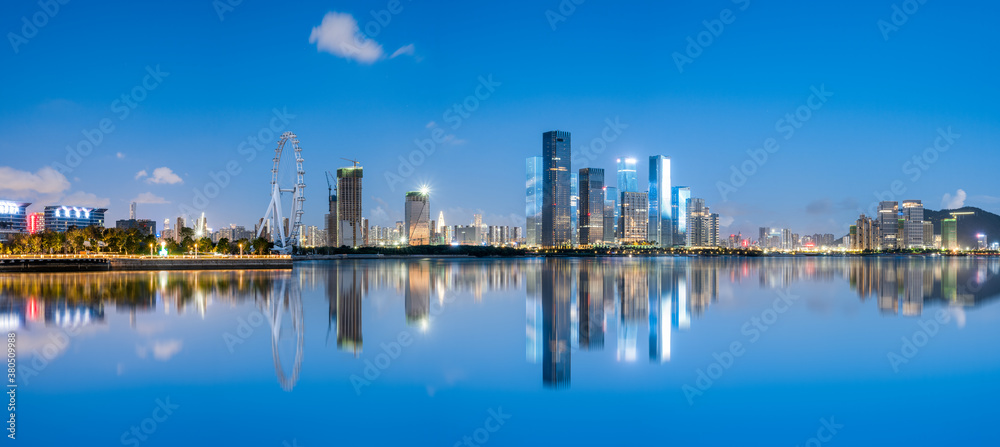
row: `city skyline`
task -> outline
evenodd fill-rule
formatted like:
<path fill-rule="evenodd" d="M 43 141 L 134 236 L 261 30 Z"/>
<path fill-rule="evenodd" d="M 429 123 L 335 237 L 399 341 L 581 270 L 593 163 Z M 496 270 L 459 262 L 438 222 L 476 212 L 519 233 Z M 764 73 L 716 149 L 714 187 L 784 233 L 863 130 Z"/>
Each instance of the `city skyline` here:
<path fill-rule="evenodd" d="M 326 17 L 352 18 L 362 32 L 386 3 L 369 2 L 336 12 L 317 2 L 278 12 L 244 4 L 222 13 L 204 5 L 177 4 L 162 9 L 126 4 L 109 13 L 64 7 L 26 43 L 13 43 L 0 57 L 16 69 L 0 75 L 4 85 L 0 150 L 9 156 L 0 165 L 1 197 L 36 203 L 109 208 L 108 222 L 126 218 L 129 202 L 140 202 L 140 216 L 156 221 L 176 217 L 180 205 L 193 204 L 208 185 L 227 185 L 203 209 L 216 224 L 252 225 L 263 206 L 272 140 L 255 148 L 256 137 L 291 129 L 301 137 L 306 164 L 305 226 L 324 226 L 323 172 L 345 166 L 340 157 L 358 158 L 370 171 L 363 212 L 372 224 L 389 225 L 403 218 L 398 196 L 425 183 L 437 190 L 435 201 L 452 222 L 465 222 L 478 212 L 497 224 L 525 226 L 519 193 L 520 161 L 536 152 L 537 134 L 553 127 L 577 133 L 575 152 L 588 160 L 572 166 L 612 169 L 616 159 L 665 154 L 678 166 L 671 181 L 690 187 L 722 216 L 723 233 L 751 234 L 761 225 L 839 234 L 886 191 L 893 199 L 920 198 L 930 210 L 957 203 L 1000 212 L 989 176 L 998 160 L 994 83 L 995 63 L 963 42 L 992 42 L 954 5 L 937 5 L 934 14 L 920 12 L 897 31 L 884 35 L 876 24 L 892 15 L 892 8 L 859 3 L 833 7 L 724 3 L 717 5 L 655 5 L 626 31 L 603 24 L 630 9 L 588 3 L 551 27 L 543 6 L 525 3 L 452 7 L 406 3 L 372 39 L 371 58 L 335 54 L 319 40 L 338 23 Z M 740 17 L 700 55 L 679 69 L 675 58 L 723 7 Z M 295 75 L 253 69 L 270 55 L 256 49 L 267 47 L 285 53 Z M 570 78 L 531 71 L 552 51 L 563 51 Z M 846 21 L 861 31 L 842 38 L 855 52 L 830 52 L 827 37 Z M 39 6 L 31 2 L 12 6 L 5 29 L 23 34 L 20 17 L 33 17 Z M 912 56 L 948 48 L 949 68 L 916 66 Z M 243 36 L 245 41 L 214 43 L 201 51 L 180 50 L 222 32 Z M 794 34 L 810 49 L 789 60 L 780 49 L 785 35 Z M 197 30 L 168 45 L 149 36 L 168 34 L 177 23 Z M 435 38 L 425 30 L 425 24 L 460 24 L 447 39 Z M 530 29 L 524 35 L 491 26 L 490 17 Z M 81 63 L 92 47 L 117 65 Z M 608 68 L 592 69 L 591 49 L 614 49 L 601 59 Z M 813 17 L 809 23 L 777 20 L 770 13 Z M 469 157 L 496 169 L 460 170 Z M 75 64 L 74 82 L 62 82 L 64 64 Z M 89 26 L 119 29 L 115 35 L 94 35 Z M 85 148 L 97 145 L 77 160 L 65 148 Z M 513 39 L 519 52 L 497 45 L 505 38 Z M 476 110 L 453 110 L 469 98 Z M 633 48 L 627 43 L 635 39 L 656 44 Z M 68 168 L 62 175 L 48 168 L 62 164 Z M 463 54 L 460 68 L 449 54 Z M 774 35 L 754 31 L 761 27 L 775 30 Z M 866 164 L 848 163 L 864 155 Z"/>

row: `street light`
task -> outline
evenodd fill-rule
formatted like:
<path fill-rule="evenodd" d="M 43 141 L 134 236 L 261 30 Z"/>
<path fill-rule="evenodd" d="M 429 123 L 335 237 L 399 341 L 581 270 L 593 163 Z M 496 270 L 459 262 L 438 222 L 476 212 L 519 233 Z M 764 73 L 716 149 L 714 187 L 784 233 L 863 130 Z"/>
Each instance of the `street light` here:
<path fill-rule="evenodd" d="M 195 259 L 198 255 L 198 245 L 196 242 L 195 247 Z"/>
<path fill-rule="evenodd" d="M 240 251 L 240 255 L 242 258 L 243 254 L 243 247 L 242 243 L 240 243 L 238 244 Z"/>
<path fill-rule="evenodd" d="M 152 258 L 153 254 L 153 248 L 154 244 L 152 243 L 149 244 L 150 250 L 150 255 Z"/>

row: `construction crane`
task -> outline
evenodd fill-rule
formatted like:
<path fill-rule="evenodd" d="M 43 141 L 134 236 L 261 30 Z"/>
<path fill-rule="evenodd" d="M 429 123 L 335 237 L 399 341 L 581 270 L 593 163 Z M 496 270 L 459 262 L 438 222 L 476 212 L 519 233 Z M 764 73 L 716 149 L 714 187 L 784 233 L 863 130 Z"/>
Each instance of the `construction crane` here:
<path fill-rule="evenodd" d="M 332 192 L 333 188 L 332 184 L 336 183 L 335 177 L 333 175 L 330 171 L 326 171 L 326 177 L 328 185 L 328 200 L 333 198 L 333 194 Z M 333 182 L 330 181 L 332 180 Z"/>
<path fill-rule="evenodd" d="M 341 157 L 341 159 L 352 162 L 354 166 L 352 167 L 357 168 L 359 164 L 359 161 L 351 159 L 349 159 Z"/>

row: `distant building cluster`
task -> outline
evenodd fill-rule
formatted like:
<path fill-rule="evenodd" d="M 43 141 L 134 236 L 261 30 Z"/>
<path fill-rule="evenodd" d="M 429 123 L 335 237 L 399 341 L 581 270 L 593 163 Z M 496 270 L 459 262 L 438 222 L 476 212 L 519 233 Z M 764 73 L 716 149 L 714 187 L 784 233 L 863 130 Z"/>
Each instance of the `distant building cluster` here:
<path fill-rule="evenodd" d="M 43 212 L 28 213 L 27 209 L 32 203 L 4 200 L 0 200 L 0 241 L 6 241 L 16 235 L 25 234 L 33 234 L 48 230 L 58 232 L 64 232 L 72 228 L 84 228 L 90 226 L 104 226 L 105 214 L 108 209 L 77 206 L 52 205 L 44 207 Z"/>
<path fill-rule="evenodd" d="M 861 214 L 855 224 L 849 227 L 849 233 L 845 239 L 845 246 L 851 250 L 862 251 L 912 249 L 944 249 L 953 250 L 958 248 L 956 216 L 941 221 L 941 233 L 936 235 L 933 222 L 924 218 L 924 208 L 921 200 L 906 200 L 901 203 L 894 201 L 883 201 L 879 203 L 876 216 L 871 217 Z"/>
<path fill-rule="evenodd" d="M 533 247 L 587 247 L 641 244 L 662 247 L 713 247 L 725 245 L 720 239 L 719 215 L 711 212 L 703 199 L 692 198 L 690 187 L 671 185 L 671 159 L 663 155 L 650 155 L 648 166 L 648 190 L 639 191 L 638 162 L 633 158 L 618 159 L 615 183 L 609 184 L 604 169 L 587 167 L 573 171 L 572 166 L 571 132 L 551 131 L 543 133 L 541 155 L 526 159 L 526 245 Z"/>

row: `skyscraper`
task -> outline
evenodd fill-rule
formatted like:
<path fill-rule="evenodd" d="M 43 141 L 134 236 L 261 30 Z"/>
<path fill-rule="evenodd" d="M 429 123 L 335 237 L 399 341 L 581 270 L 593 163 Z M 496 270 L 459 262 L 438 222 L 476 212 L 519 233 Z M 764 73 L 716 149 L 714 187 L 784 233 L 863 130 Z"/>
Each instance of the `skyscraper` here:
<path fill-rule="evenodd" d="M 682 186 L 671 187 L 672 192 L 671 197 L 672 218 L 674 232 L 673 241 L 673 245 L 682 245 L 686 244 L 687 227 L 687 204 L 691 197 L 690 187 Z"/>
<path fill-rule="evenodd" d="M 542 237 L 542 246 L 547 247 L 566 246 L 572 244 L 572 231 L 570 215 L 571 174 L 570 170 L 571 156 L 571 132 L 559 131 L 551 131 L 543 133 L 542 151 L 544 176 L 543 180 Z"/>
<path fill-rule="evenodd" d="M 596 168 L 584 168 L 579 170 L 579 184 L 578 188 L 580 192 L 579 201 L 579 245 L 599 245 L 604 238 L 604 170 Z"/>
<path fill-rule="evenodd" d="M 617 159 L 617 183 L 618 193 L 621 194 L 625 192 L 638 192 L 637 169 L 637 160 L 633 158 L 627 158 L 623 159 Z"/>
<path fill-rule="evenodd" d="M 697 198 L 693 198 L 688 201 L 688 209 L 687 213 L 688 223 L 687 222 L 688 230 L 687 247 L 711 247 L 718 246 L 719 238 L 719 215 L 711 213 L 709 207 L 705 205 L 704 199 Z"/>
<path fill-rule="evenodd" d="M 330 190 L 328 200 L 328 214 L 324 215 L 325 221 L 327 242 L 327 246 L 334 247 L 339 247 L 340 245 L 338 237 L 338 204 L 337 193 Z"/>
<path fill-rule="evenodd" d="M 643 242 L 648 240 L 648 194 L 644 192 L 636 192 L 626 191 L 621 194 L 621 222 L 619 223 L 620 235 L 620 240 L 622 244 Z"/>
<path fill-rule="evenodd" d="M 924 209 L 921 200 L 903 200 L 902 217 L 904 221 L 904 240 L 901 245 L 906 248 L 921 248 L 925 247 L 923 224 Z"/>
<path fill-rule="evenodd" d="M 571 176 L 570 214 L 572 245 L 575 247 L 579 245 L 579 178 L 578 173 L 572 171 Z"/>
<path fill-rule="evenodd" d="M 957 219 L 955 217 L 944 219 L 941 222 L 941 244 L 943 249 L 948 250 L 954 250 L 958 249 L 957 230 Z"/>
<path fill-rule="evenodd" d="M 529 246 L 541 246 L 542 224 L 543 192 L 543 180 L 544 176 L 543 163 L 543 157 L 537 156 L 526 158 L 526 244 Z"/>
<path fill-rule="evenodd" d="M 362 189 L 363 167 L 355 165 L 354 167 L 341 168 L 337 170 L 338 210 L 337 215 L 338 221 L 338 242 L 342 245 L 353 247 L 364 245 L 364 239 L 365 229 L 362 217 Z"/>
<path fill-rule="evenodd" d="M 648 239 L 662 247 L 671 247 L 673 243 L 672 205 L 671 168 L 670 158 L 662 155 L 649 156 L 649 202 Z"/>
<path fill-rule="evenodd" d="M 406 193 L 405 202 L 405 227 L 407 243 L 412 246 L 419 245 L 430 245 L 430 239 L 429 214 L 430 216 L 429 196 L 426 191 L 415 191 Z"/>
<path fill-rule="evenodd" d="M 898 203 L 894 201 L 883 201 L 879 203 L 878 212 L 878 224 L 881 233 L 880 246 L 881 250 L 889 250 L 899 248 L 897 243 L 899 214 Z"/>
<path fill-rule="evenodd" d="M 446 244 L 450 243 L 450 240 L 446 240 L 447 233 L 446 229 L 445 218 L 442 210 L 440 210 L 438 218 L 436 222 L 435 235 L 437 239 L 436 243 L 441 244 Z"/>
<path fill-rule="evenodd" d="M 619 198 L 616 187 L 607 186 L 604 190 L 604 235 L 603 239 L 605 243 L 612 244 L 615 242 L 617 233 L 617 225 L 619 214 L 618 204 Z"/>

